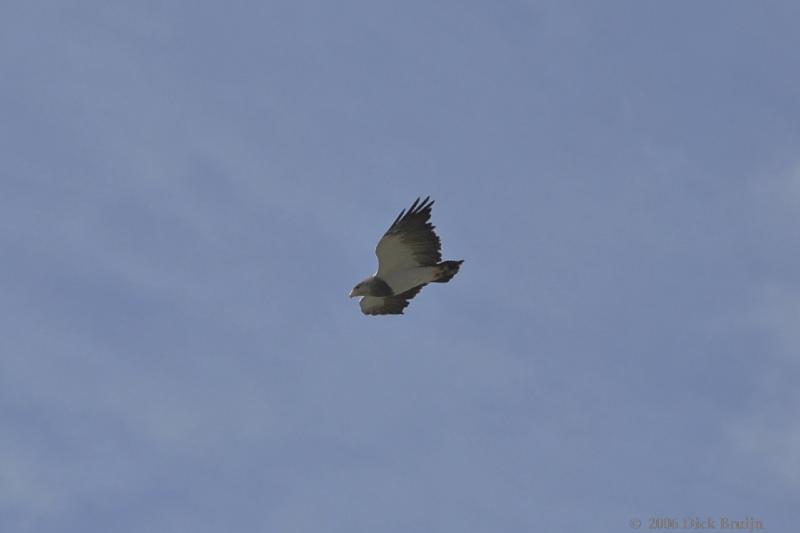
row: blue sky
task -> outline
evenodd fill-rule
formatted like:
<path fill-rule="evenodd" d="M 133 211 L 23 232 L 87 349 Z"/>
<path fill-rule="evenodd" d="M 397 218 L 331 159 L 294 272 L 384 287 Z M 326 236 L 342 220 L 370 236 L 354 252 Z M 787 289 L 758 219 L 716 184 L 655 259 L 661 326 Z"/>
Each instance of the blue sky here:
<path fill-rule="evenodd" d="M 86 2 L 6 2 L 0 9 L 0 243 L 4 252 L 0 270 L 0 530 L 12 532 L 339 532 L 628 531 L 630 519 L 705 517 L 761 520 L 767 531 L 790 531 L 800 521 L 800 230 L 799 6 L 789 2 L 245 2 Z M 401 317 L 364 317 L 346 293 L 375 268 L 374 245 L 397 213 L 419 195 L 436 198 L 433 215 L 448 259 L 466 260 L 451 284 L 426 288 Z"/>

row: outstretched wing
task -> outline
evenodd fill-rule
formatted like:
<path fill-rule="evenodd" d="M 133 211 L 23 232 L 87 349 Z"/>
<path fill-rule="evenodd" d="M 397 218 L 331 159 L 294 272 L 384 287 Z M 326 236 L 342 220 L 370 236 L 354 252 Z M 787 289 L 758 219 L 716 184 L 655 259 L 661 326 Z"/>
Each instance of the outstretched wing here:
<path fill-rule="evenodd" d="M 434 231 L 435 227 L 429 222 L 434 201 L 427 198 L 420 203 L 419 197 L 407 211 L 403 210 L 378 243 L 376 250 L 379 264 L 377 273 L 377 277 L 382 277 L 389 272 L 422 266 L 432 266 L 441 261 L 441 241 Z"/>
<path fill-rule="evenodd" d="M 402 314 L 404 309 L 408 306 L 410 300 L 417 295 L 425 284 L 421 284 L 400 294 L 386 297 L 381 297 L 367 296 L 362 298 L 360 302 L 360 306 L 363 313 L 369 315 Z"/>

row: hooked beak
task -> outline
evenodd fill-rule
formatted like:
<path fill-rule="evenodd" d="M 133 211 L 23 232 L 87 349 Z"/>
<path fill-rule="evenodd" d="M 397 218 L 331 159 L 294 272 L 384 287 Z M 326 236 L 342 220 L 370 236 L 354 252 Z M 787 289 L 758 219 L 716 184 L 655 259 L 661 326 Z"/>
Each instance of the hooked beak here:
<path fill-rule="evenodd" d="M 354 290 L 351 290 L 349 294 L 349 298 L 352 298 L 356 296 L 354 293 Z"/>

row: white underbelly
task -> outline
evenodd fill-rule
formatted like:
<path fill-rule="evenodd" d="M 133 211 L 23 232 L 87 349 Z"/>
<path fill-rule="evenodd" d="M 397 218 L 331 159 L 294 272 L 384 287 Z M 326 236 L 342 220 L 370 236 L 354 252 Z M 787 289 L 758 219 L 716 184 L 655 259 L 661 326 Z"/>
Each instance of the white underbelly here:
<path fill-rule="evenodd" d="M 383 276 L 384 281 L 390 286 L 395 294 L 399 294 L 419 285 L 433 281 L 438 267 L 433 266 L 428 266 L 424 267 L 418 267 L 391 272 Z"/>

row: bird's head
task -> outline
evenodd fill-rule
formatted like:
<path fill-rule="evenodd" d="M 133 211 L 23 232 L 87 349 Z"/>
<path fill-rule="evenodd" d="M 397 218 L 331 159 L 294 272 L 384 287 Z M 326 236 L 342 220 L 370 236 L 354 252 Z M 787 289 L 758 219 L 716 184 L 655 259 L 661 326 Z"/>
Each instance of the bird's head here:
<path fill-rule="evenodd" d="M 354 286 L 350 292 L 349 297 L 351 298 L 359 296 L 365 296 L 369 295 L 369 289 L 370 291 L 369 283 L 369 279 L 360 282 Z"/>

